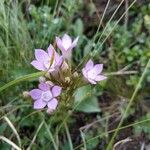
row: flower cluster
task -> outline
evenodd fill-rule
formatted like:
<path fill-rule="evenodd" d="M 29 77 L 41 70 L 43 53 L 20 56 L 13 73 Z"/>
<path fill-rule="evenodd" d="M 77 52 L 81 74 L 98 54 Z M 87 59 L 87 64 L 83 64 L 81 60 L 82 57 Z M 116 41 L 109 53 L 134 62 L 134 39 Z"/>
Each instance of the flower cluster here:
<path fill-rule="evenodd" d="M 57 37 L 56 38 L 57 49 L 59 49 L 61 53 L 60 55 L 50 43 L 50 45 L 47 50 L 47 52 L 41 49 L 36 49 L 35 52 L 35 59 L 31 63 L 37 70 L 44 71 L 46 72 L 44 78 L 40 82 L 38 88 L 30 91 L 29 94 L 32 98 L 34 100 L 34 104 L 33 105 L 34 109 L 41 109 L 47 107 L 48 107 L 48 110 L 53 111 L 57 108 L 59 97 L 61 94 L 63 89 L 69 91 L 68 87 L 71 89 L 75 89 L 75 82 L 77 81 L 81 82 L 80 87 L 83 83 L 87 83 L 96 84 L 98 81 L 105 80 L 107 77 L 101 74 L 101 73 L 103 69 L 103 64 L 98 64 L 94 65 L 93 61 L 91 59 L 86 63 L 84 68 L 82 69 L 82 73 L 83 77 L 82 77 L 76 72 L 72 72 L 71 61 L 73 48 L 76 47 L 79 38 L 77 37 L 76 39 L 72 40 L 70 36 L 66 34 L 61 38 Z M 78 80 L 74 79 L 79 78 Z"/>

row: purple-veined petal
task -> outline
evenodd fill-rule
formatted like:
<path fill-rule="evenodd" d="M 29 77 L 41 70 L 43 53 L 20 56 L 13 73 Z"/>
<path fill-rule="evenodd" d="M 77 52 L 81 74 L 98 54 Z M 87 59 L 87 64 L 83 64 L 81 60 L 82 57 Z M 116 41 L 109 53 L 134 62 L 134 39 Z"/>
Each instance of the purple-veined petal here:
<path fill-rule="evenodd" d="M 92 60 L 91 59 L 86 63 L 85 68 L 87 70 L 89 70 L 93 68 L 94 64 Z"/>
<path fill-rule="evenodd" d="M 54 59 L 56 59 L 54 61 L 56 66 L 59 62 L 61 58 L 62 60 L 62 56 L 60 56 L 56 51 Z"/>
<path fill-rule="evenodd" d="M 60 95 L 62 90 L 63 89 L 59 86 L 54 86 L 52 89 L 53 98 L 54 97 L 56 97 Z"/>
<path fill-rule="evenodd" d="M 38 89 L 42 89 L 40 90 L 45 91 L 50 90 L 50 85 L 43 82 L 44 83 L 40 83 L 38 87 L 40 88 Z"/>
<path fill-rule="evenodd" d="M 95 81 L 101 81 L 107 79 L 107 77 L 102 75 L 98 75 L 97 77 L 96 75 Z"/>
<path fill-rule="evenodd" d="M 85 68 L 83 68 L 82 71 L 83 76 L 86 78 L 87 78 L 87 72 Z"/>
<path fill-rule="evenodd" d="M 64 57 L 60 56 L 57 62 L 57 66 L 61 66 L 63 62 L 63 58 Z"/>
<path fill-rule="evenodd" d="M 34 100 L 40 99 L 42 94 L 42 91 L 38 89 L 34 89 L 30 91 L 29 94 Z"/>
<path fill-rule="evenodd" d="M 51 60 L 54 54 L 55 56 L 55 51 L 54 47 L 50 44 L 48 48 L 48 54 L 50 58 Z"/>
<path fill-rule="evenodd" d="M 33 60 L 31 63 L 31 65 L 35 67 L 37 69 L 41 71 L 45 71 L 46 69 L 42 63 L 36 60 Z"/>
<path fill-rule="evenodd" d="M 96 74 L 100 74 L 102 72 L 103 68 L 103 64 L 96 64 L 93 69 L 95 70 Z"/>
<path fill-rule="evenodd" d="M 58 104 L 58 102 L 56 98 L 53 98 L 52 100 L 48 102 L 48 108 L 54 110 L 55 110 Z"/>
<path fill-rule="evenodd" d="M 66 50 L 65 49 L 62 44 L 62 40 L 58 37 L 56 37 L 56 40 L 57 46 L 62 52 Z"/>
<path fill-rule="evenodd" d="M 45 60 L 49 60 L 49 58 L 48 53 L 47 53 L 43 50 L 39 49 L 35 49 L 35 58 L 40 62 L 44 62 Z"/>
<path fill-rule="evenodd" d="M 62 38 L 62 46 L 65 48 L 66 52 L 71 45 L 72 43 L 72 40 L 69 35 L 65 34 L 64 35 Z"/>
<path fill-rule="evenodd" d="M 39 99 L 35 101 L 34 104 L 33 108 L 36 109 L 41 109 L 45 107 L 46 106 L 46 102 L 45 102 L 40 99 Z"/>

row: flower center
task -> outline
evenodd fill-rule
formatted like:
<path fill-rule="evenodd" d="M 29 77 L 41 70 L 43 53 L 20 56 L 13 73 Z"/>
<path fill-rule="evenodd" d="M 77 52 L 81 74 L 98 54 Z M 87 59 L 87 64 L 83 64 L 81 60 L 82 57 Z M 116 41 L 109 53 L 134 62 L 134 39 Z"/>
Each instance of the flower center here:
<path fill-rule="evenodd" d="M 92 79 L 96 79 L 95 78 L 97 75 L 96 71 L 92 69 L 93 70 L 88 71 L 88 77 Z"/>
<path fill-rule="evenodd" d="M 45 91 L 47 92 L 43 92 L 42 95 L 42 100 L 46 102 L 47 102 L 52 99 L 52 93 L 49 91 Z"/>

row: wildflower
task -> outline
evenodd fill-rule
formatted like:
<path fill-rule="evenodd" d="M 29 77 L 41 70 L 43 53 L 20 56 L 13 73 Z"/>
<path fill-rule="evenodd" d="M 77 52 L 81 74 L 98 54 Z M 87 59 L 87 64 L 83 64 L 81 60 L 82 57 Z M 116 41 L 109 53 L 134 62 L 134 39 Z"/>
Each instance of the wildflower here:
<path fill-rule="evenodd" d="M 103 68 L 103 64 L 98 64 L 94 65 L 93 61 L 90 59 L 82 70 L 83 75 L 86 80 L 92 84 L 96 84 L 98 81 L 105 80 L 107 77 L 103 75 L 99 74 L 102 72 Z"/>
<path fill-rule="evenodd" d="M 48 48 L 48 50 L 47 51 L 49 52 L 45 52 L 44 50 L 40 49 L 36 49 L 35 52 L 35 56 L 36 60 L 33 60 L 31 63 L 35 68 L 41 71 L 46 71 L 50 72 L 54 71 L 56 67 L 60 66 L 62 62 L 62 56 L 58 56 L 60 55 L 57 53 L 52 45 L 51 44 Z"/>
<path fill-rule="evenodd" d="M 48 106 L 48 109 L 55 110 L 58 104 L 58 101 L 56 97 L 57 97 L 61 94 L 62 88 L 59 86 L 55 86 L 57 85 L 51 86 L 50 84 L 46 83 L 40 83 L 38 89 L 34 89 L 29 92 L 30 95 L 34 101 L 34 109 L 41 109 L 45 107 L 46 106 Z"/>
<path fill-rule="evenodd" d="M 64 58 L 68 60 L 72 59 L 71 58 L 72 53 L 72 49 L 76 46 L 78 41 L 78 36 L 73 42 L 70 36 L 66 34 L 64 34 L 64 35 L 61 40 L 59 37 L 56 37 L 56 42 L 58 47 L 61 51 Z"/>

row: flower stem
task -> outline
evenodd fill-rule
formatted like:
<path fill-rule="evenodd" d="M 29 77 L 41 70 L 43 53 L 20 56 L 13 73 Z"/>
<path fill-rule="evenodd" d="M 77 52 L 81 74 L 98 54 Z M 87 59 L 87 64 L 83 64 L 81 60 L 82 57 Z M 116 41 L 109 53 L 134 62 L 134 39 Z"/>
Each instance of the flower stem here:
<path fill-rule="evenodd" d="M 139 72 L 135 71 L 123 71 L 125 72 L 121 71 L 116 72 L 106 73 L 104 75 L 108 76 L 119 75 L 124 75 L 137 74 Z"/>

